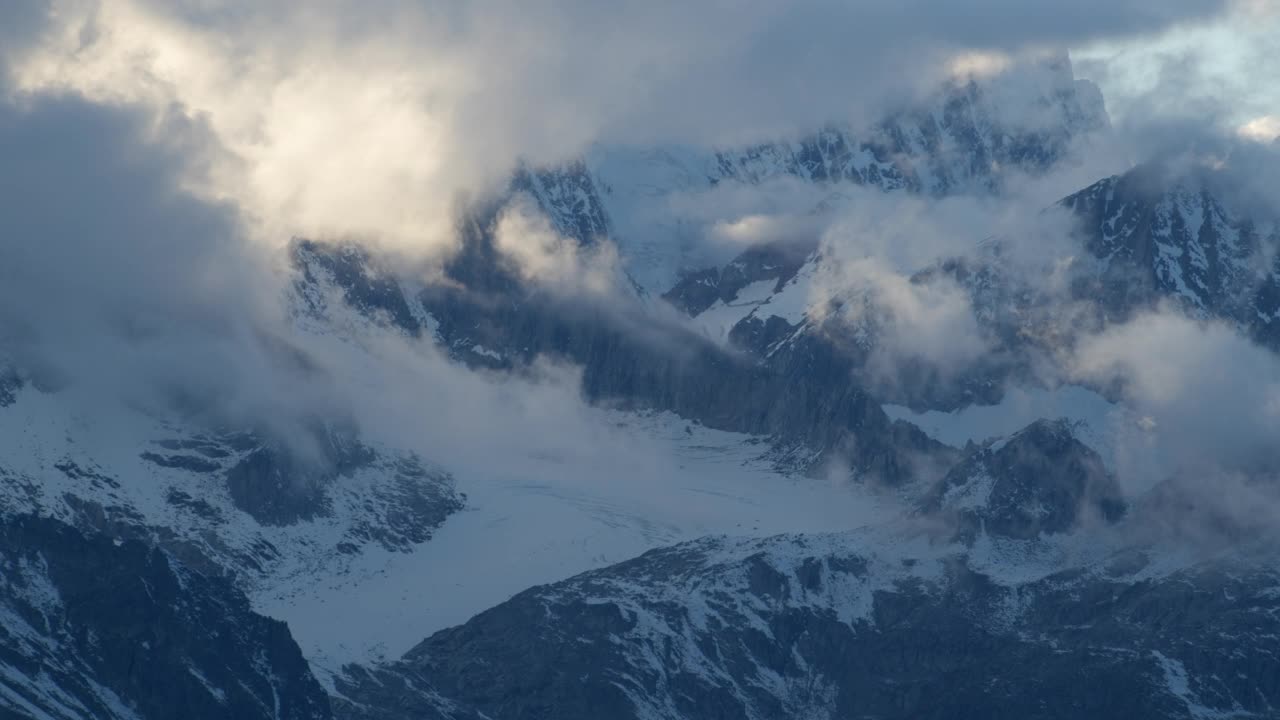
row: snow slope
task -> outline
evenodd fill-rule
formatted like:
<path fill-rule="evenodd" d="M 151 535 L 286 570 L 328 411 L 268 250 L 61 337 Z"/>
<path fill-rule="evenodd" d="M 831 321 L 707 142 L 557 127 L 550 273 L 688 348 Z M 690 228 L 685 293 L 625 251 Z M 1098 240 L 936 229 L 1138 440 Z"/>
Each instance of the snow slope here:
<path fill-rule="evenodd" d="M 318 672 L 336 672 L 343 663 L 396 658 L 431 633 L 457 624 L 525 589 L 626 560 L 648 550 L 710 534 L 765 536 L 786 532 L 824 532 L 858 527 L 893 514 L 893 500 L 837 481 L 779 475 L 760 456 L 767 446 L 741 435 L 704 429 L 668 414 L 641 416 L 598 410 L 597 421 L 668 462 L 659 472 L 635 472 L 627 467 L 582 467 L 558 457 L 527 457 L 518 474 L 454 468 L 459 490 L 467 495 L 467 509 L 449 518 L 431 540 L 410 554 L 367 551 L 348 575 L 308 579 L 257 594 L 260 610 L 286 620 Z"/>

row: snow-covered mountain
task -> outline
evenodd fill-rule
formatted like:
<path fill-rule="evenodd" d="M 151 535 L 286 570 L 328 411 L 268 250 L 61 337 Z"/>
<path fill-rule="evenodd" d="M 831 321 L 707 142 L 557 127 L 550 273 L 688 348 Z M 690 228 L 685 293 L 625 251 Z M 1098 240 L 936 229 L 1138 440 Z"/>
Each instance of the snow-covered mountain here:
<path fill-rule="evenodd" d="M 784 200 L 817 209 L 839 201 L 844 190 L 866 187 L 934 196 L 999 192 L 1009 178 L 1039 174 L 1074 156 L 1079 142 L 1110 125 L 1100 92 L 1090 81 L 1075 79 L 1069 58 L 1061 56 L 1033 64 L 997 79 L 967 78 L 955 80 L 922 105 L 894 112 L 870 129 L 838 124 L 809 133 L 741 148 L 595 146 L 579 161 L 556 168 L 522 168 L 511 190 L 531 193 L 558 231 L 584 244 L 605 236 L 618 245 L 628 274 L 643 291 L 657 296 L 670 290 L 684 271 L 697 270 L 730 258 L 699 240 L 705 230 L 700 206 L 718 193 L 733 195 L 737 188 L 767 188 L 761 212 Z"/>
<path fill-rule="evenodd" d="M 1125 495 L 1105 457 L 1115 422 L 1139 424 L 1095 391 L 1061 387 L 1029 410 L 991 405 L 992 413 L 1078 411 L 1074 422 L 1040 420 L 985 437 L 972 429 L 965 447 L 951 431 L 937 431 L 952 447 L 912 439 L 898 480 L 911 518 L 837 535 L 801 534 L 759 539 L 713 539 L 678 546 L 520 594 L 457 628 L 434 633 L 401 660 L 374 668 L 349 666 L 334 679 L 339 714 L 358 718 L 427 717 L 631 717 L 954 716 L 962 706 L 975 717 L 1059 717 L 1088 712 L 1111 718 L 1142 712 L 1162 717 L 1266 714 L 1276 702 L 1273 661 L 1264 645 L 1273 625 L 1277 579 L 1274 567 L 1239 548 L 1211 557 L 1151 542 L 1145 531 L 1153 503 Z M 356 292 L 372 317 L 431 316 L 415 327 L 478 368 L 515 369 L 548 354 L 583 366 L 583 390 L 591 399 L 689 416 L 708 427 L 762 434 L 790 458 L 799 446 L 854 457 L 854 478 L 884 480 L 857 466 L 858 453 L 877 450 L 855 444 L 825 444 L 845 411 L 771 423 L 777 403 L 856 386 L 857 357 L 812 313 L 810 281 L 822 271 L 823 254 L 768 246 L 749 250 L 719 270 L 686 277 L 688 292 L 667 297 L 696 319 L 717 307 L 739 313 L 725 341 L 648 320 L 702 357 L 719 359 L 710 380 L 686 368 L 633 382 L 613 349 L 616 342 L 627 356 L 642 352 L 619 338 L 617 309 L 585 311 L 574 302 L 519 288 L 518 280 L 481 280 L 495 312 L 457 288 L 408 293 L 381 274 L 341 271 L 389 294 Z M 911 278 L 922 285 L 946 276 L 971 299 L 983 329 L 1008 345 L 988 368 L 1000 393 L 940 404 L 978 410 L 1011 394 L 1004 384 L 1023 357 L 1052 340 L 1057 304 L 1099 299 L 1084 280 L 1105 276 L 1105 255 L 1085 264 L 1066 294 L 1017 284 L 998 240 L 964 260 L 942 259 Z M 359 252 L 300 247 L 310 262 L 369 262 Z M 1133 311 L 1098 300 L 1085 324 Z M 715 389 L 709 396 L 682 394 L 683 372 Z M 859 441 L 884 423 L 871 414 L 848 436 Z M 887 438 L 921 438 L 919 428 L 895 421 Z M 931 414 L 888 408 L 892 416 L 934 426 Z M 460 287 L 478 264 L 473 256 L 454 267 Z M 712 398 L 726 394 L 739 409 L 726 415 Z M 787 390 L 755 395 L 758 382 L 778 382 Z M 1154 306 L 1171 293 L 1157 286 L 1143 302 Z M 422 311 L 396 312 L 416 299 Z"/>
<path fill-rule="evenodd" d="M 808 535 L 752 540 L 713 538 L 648 553 L 635 560 L 527 592 L 419 645 L 399 662 L 372 672 L 356 669 L 340 683 L 339 715 L 356 718 L 609 717 L 626 718 L 788 718 L 793 717 L 974 718 L 1163 717 L 1269 716 L 1277 702 L 1276 661 L 1268 646 L 1280 576 L 1253 566 L 1189 561 L 1175 563 L 1142 551 L 1120 552 L 981 536 L 971 549 L 883 531 L 875 534 Z"/>
<path fill-rule="evenodd" d="M 834 250 L 816 229 L 868 192 L 927 204 L 953 197 L 1001 197 L 1010 182 L 1054 171 L 1108 121 L 1098 92 L 1060 60 L 1002 78 L 960 80 L 869 129 L 834 126 L 746 148 L 596 147 L 561 167 L 519 166 L 506 189 L 465 209 L 456 255 L 423 271 L 374 246 L 295 239 L 288 247 L 283 327 L 264 353 L 346 389 L 352 409 L 321 405 L 283 431 L 268 421 L 230 424 L 189 406 L 122 403 L 11 362 L 0 373 L 0 712 L 16 717 L 532 718 L 1035 717 L 1268 717 L 1280 703 L 1280 668 L 1273 653 L 1280 593 L 1272 535 L 1215 515 L 1212 543 L 1190 544 L 1158 523 L 1170 506 L 1194 516 L 1191 470 L 1151 491 L 1122 482 L 1118 437 L 1148 428 L 1114 387 L 1080 385 L 1056 364 L 1084 335 L 1157 306 L 1220 322 L 1275 350 L 1277 227 L 1235 205 L 1210 174 L 1139 168 L 1067 196 L 1045 218 L 1067 216 L 1079 255 L 1041 275 L 999 234 L 957 256 L 939 254 L 884 280 Z M 532 261 L 505 245 L 515 209 L 546 220 Z M 921 331 L 902 296 L 942 314 Z M 577 281 L 596 261 L 610 281 L 604 289 Z M 927 330 L 943 338 L 933 349 L 911 341 Z"/>
<path fill-rule="evenodd" d="M 308 277 L 354 278 L 354 285 L 345 293 L 368 318 L 382 318 L 409 335 L 429 334 L 460 360 L 483 368 L 519 370 L 546 356 L 582 367 L 582 392 L 591 402 L 673 413 L 713 429 L 771 437 L 779 452 L 801 452 L 809 465 L 845 448 L 856 434 L 859 452 L 849 458 L 859 470 L 892 483 L 906 479 L 906 467 L 916 456 L 947 455 L 947 450 L 905 424 L 894 423 L 871 397 L 856 385 L 830 386 L 819 357 L 810 358 L 808 371 L 785 375 L 750 361 L 678 324 L 656 321 L 639 305 L 619 308 L 612 304 L 589 305 L 530 288 L 501 272 L 498 260 L 482 260 L 490 252 L 481 236 L 473 249 L 465 250 L 449 271 L 454 282 L 430 285 L 413 292 L 369 262 L 366 254 L 355 248 L 325 248 L 306 241 L 295 245 L 295 257 Z M 484 272 L 483 278 L 473 283 L 475 272 Z"/>
<path fill-rule="evenodd" d="M 1233 555 L 1213 557 L 1132 543 L 1116 487 L 1096 454 L 1076 440 L 1068 424 L 1040 421 L 999 442 L 984 444 L 927 493 L 916 518 L 854 532 L 801 534 L 752 539 L 713 537 L 650 552 L 634 560 L 527 591 L 457 627 L 434 634 L 398 661 L 373 670 L 351 666 L 338 681 L 338 715 L 357 718 L 599 717 L 639 718 L 932 717 L 1168 717 L 1267 716 L 1278 702 L 1277 661 L 1269 647 L 1280 577 L 1274 566 Z"/>
<path fill-rule="evenodd" d="M 27 382 L 0 413 L 6 445 L 4 464 L 0 468 L 5 514 L 36 513 L 80 528 L 153 543 L 215 575 L 243 576 L 250 586 L 296 576 L 369 547 L 403 551 L 429 538 L 435 527 L 462 505 L 449 476 L 415 458 L 364 444 L 346 433 L 318 424 L 315 430 L 327 454 L 323 459 L 302 459 L 286 447 L 246 432 L 209 433 L 187 420 L 113 408 L 105 412 L 77 401 L 75 388 L 46 392 Z"/>
<path fill-rule="evenodd" d="M 872 362 L 898 319 L 874 282 L 850 283 L 845 262 L 827 246 L 775 243 L 750 248 L 723 266 L 689 273 L 664 296 L 708 336 L 775 366 L 787 363 L 794 352 L 812 353 L 814 344 L 842 359 L 846 370 L 883 400 L 922 409 L 953 410 L 972 404 L 997 404 L 1010 381 L 1029 383 L 1050 357 L 1082 334 L 1167 306 L 1195 319 L 1226 322 L 1265 347 L 1276 348 L 1277 271 L 1274 263 L 1280 239 L 1275 219 L 1234 207 L 1212 169 L 1177 170 L 1147 164 L 1098 182 L 1061 200 L 1044 222 L 1055 226 L 1068 219 L 1071 243 L 1080 250 L 1059 264 L 1034 269 L 1009 256 L 1019 238 L 993 237 L 962 256 L 938 258 L 910 272 L 910 283 L 917 293 L 947 302 L 969 302 L 985 352 L 967 366 L 939 368 L 898 356 L 892 383 L 878 381 Z"/>
<path fill-rule="evenodd" d="M 86 534 L 49 517 L 6 516 L 0 528 L 0 714 L 12 718 L 132 720 L 163 717 L 313 719 L 331 717 L 329 700 L 283 622 L 254 614 L 245 595 L 226 580 L 188 569 L 152 543 L 99 533 Z"/>
<path fill-rule="evenodd" d="M 1098 272 L 1079 293 L 1097 296 L 1109 315 L 1122 316 L 1169 298 L 1194 317 L 1225 319 L 1264 345 L 1275 349 L 1280 341 L 1275 323 L 1280 306 L 1280 287 L 1275 260 L 1280 243 L 1280 228 L 1272 217 L 1253 217 L 1231 206 L 1228 196 L 1222 196 L 1213 169 L 1201 168 L 1179 171 L 1156 164 L 1138 168 L 1122 176 L 1109 177 L 1063 200 L 1062 204 L 1080 217 L 1086 248 L 1100 263 Z"/>
<path fill-rule="evenodd" d="M 306 443 L 276 435 L 268 427 L 225 428 L 181 407 L 170 410 L 116 403 L 76 382 L 53 386 L 18 369 L 9 369 L 0 402 L 0 616 L 0 713 L 7 717 L 78 718 L 264 717 L 281 719 L 330 717 L 327 696 L 285 624 L 260 612 L 322 579 L 358 574 L 361 557 L 407 554 L 429 539 L 447 517 L 464 507 L 451 475 L 416 456 L 363 438 L 347 419 L 319 418 L 306 424 Z"/>

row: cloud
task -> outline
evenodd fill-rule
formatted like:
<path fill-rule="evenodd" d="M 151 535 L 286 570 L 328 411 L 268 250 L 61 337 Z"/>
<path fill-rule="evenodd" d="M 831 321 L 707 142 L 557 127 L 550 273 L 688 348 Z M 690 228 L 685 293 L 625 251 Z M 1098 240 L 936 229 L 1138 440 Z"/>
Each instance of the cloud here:
<path fill-rule="evenodd" d="M 415 451 L 451 469 L 516 476 L 534 455 L 615 478 L 619 459 L 638 476 L 667 467 L 661 457 L 606 427 L 580 397 L 580 377 L 573 368 L 543 365 L 516 377 L 479 373 L 454 363 L 428 339 L 412 339 L 393 330 L 355 322 L 340 326 L 347 334 L 302 331 L 285 303 L 292 275 L 269 250 L 252 241 L 235 204 L 216 203 L 183 187 L 209 153 L 220 152 L 208 130 L 179 112 L 161 121 L 135 107 L 92 103 L 79 96 L 44 93 L 0 101 L 0 151 L 9 159 L 0 170 L 0 366 L 14 364 L 26 375 L 107 418 L 120 405 L 139 407 L 197 430 L 255 430 L 304 454 L 312 450 L 313 422 L 353 423 L 363 440 Z M 520 269 L 558 291 L 605 292 L 606 250 L 595 256 L 552 233 L 544 218 L 520 204 L 504 215 L 496 238 L 512 240 Z"/>
<path fill-rule="evenodd" d="M 494 232 L 495 248 L 524 280 L 557 295 L 593 295 L 599 297 L 609 296 L 624 287 L 616 247 L 606 238 L 598 238 L 590 245 L 584 246 L 559 234 L 546 216 L 528 196 L 518 195 L 499 215 Z"/>
<path fill-rule="evenodd" d="M 949 198 L 938 200 L 864 190 L 854 193 L 821 233 L 820 264 L 811 286 L 809 302 L 815 320 L 821 323 L 834 322 L 840 334 L 852 333 L 871 351 L 870 365 L 879 382 L 893 384 L 901 367 L 922 363 L 947 379 L 963 373 L 991 351 L 988 339 L 979 324 L 967 291 L 947 276 L 916 283 L 912 276 L 942 259 L 975 255 L 981 241 L 996 229 L 1003 202 L 993 198 Z"/>
<path fill-rule="evenodd" d="M 1280 138 L 1280 115 L 1267 115 L 1252 119 L 1238 128 L 1237 132 L 1243 138 L 1263 143 L 1272 142 Z"/>
<path fill-rule="evenodd" d="M 1181 184 L 1185 187 L 1205 189 L 1236 217 L 1251 219 L 1265 235 L 1267 225 L 1280 221 L 1280 207 L 1276 204 L 1274 189 L 1280 181 L 1280 143 L 1260 143 L 1232 131 L 1189 121 L 1151 119 L 1139 132 L 1123 134 L 1133 152 L 1140 154 L 1145 166 L 1142 171 L 1154 192 L 1162 192 Z"/>
<path fill-rule="evenodd" d="M 814 239 L 821 231 L 824 220 L 815 213 L 806 215 L 787 212 L 772 214 L 756 212 L 714 220 L 709 228 L 708 235 L 711 242 L 744 250 L 753 246 L 798 243 Z"/>
<path fill-rule="evenodd" d="M 1200 323 L 1170 309 L 1141 314 L 1132 320 L 1081 340 L 1070 361 L 1070 372 L 1079 381 L 1120 387 L 1126 402 L 1147 422 L 1143 446 L 1128 470 L 1134 484 L 1147 485 L 1180 472 L 1202 473 L 1251 472 L 1275 464 L 1274 439 L 1280 431 L 1280 359 L 1223 323 Z"/>
<path fill-rule="evenodd" d="M 29 48 L 31 44 L 37 42 L 50 20 L 49 6 L 46 0 L 10 0 L 0 12 L 0 62 L 8 60 Z"/>
<path fill-rule="evenodd" d="M 1078 240 L 1077 219 L 1063 208 L 1044 205 L 1062 198 L 1057 189 L 1078 190 L 1055 171 L 1041 177 L 1012 177 L 1009 192 L 999 195 L 965 195 L 936 198 L 844 184 L 832 187 L 786 179 L 754 185 L 726 182 L 700 193 L 678 194 L 670 205 L 705 231 L 704 244 L 731 251 L 723 263 L 747 247 L 760 244 L 809 246 L 819 254 L 815 274 L 805 283 L 810 318 L 820 324 L 831 323 L 832 337 L 861 362 L 866 362 L 874 389 L 895 396 L 923 375 L 944 383 L 966 374 L 1004 350 L 985 318 L 980 321 L 969 291 L 946 272 L 934 272 L 927 280 L 917 276 L 947 260 L 966 259 L 980 264 L 991 261 L 990 243 L 999 243 L 999 266 L 1010 280 L 1024 281 L 1040 295 L 1068 303 L 1068 285 L 1088 255 Z M 1074 179 L 1079 169 L 1068 165 L 1063 172 Z M 770 305 L 760 311 L 767 318 Z"/>
<path fill-rule="evenodd" d="M 1267 560 L 1273 556 L 1275 543 L 1280 537 L 1280 485 L 1260 481 L 1246 474 L 1218 469 L 1211 472 L 1197 472 L 1174 476 L 1141 499 L 1128 529 L 1145 543 L 1155 542 L 1168 545 L 1170 541 L 1208 558 L 1227 549 L 1261 550 Z"/>
<path fill-rule="evenodd" d="M 1273 82 L 1280 72 L 1280 7 L 1269 0 L 1245 0 L 1230 3 L 1226 12 L 1203 22 L 1176 24 L 1161 32 L 1139 37 L 1086 44 L 1072 52 L 1079 72 L 1101 84 L 1113 117 L 1121 125 L 1143 126 L 1149 118 L 1184 119 L 1228 133 L 1243 123 L 1273 112 L 1280 101 L 1280 88 Z"/>
<path fill-rule="evenodd" d="M 169 114 L 174 106 L 207 124 L 232 158 L 213 174 L 209 194 L 238 203 L 257 234 L 281 242 L 290 235 L 374 237 L 421 249 L 445 251 L 450 247 L 458 192 L 480 193 L 503 179 L 516 158 L 550 162 L 577 153 L 592 141 L 734 143 L 820 125 L 834 119 L 876 119 L 885 106 L 914 96 L 946 76 L 949 61 L 962 53 L 1013 54 L 1111 36 L 1147 32 L 1222 9 L 1215 0 L 1181 0 L 1163 3 L 1094 0 L 1059 10 L 1006 0 L 983 0 L 958 11 L 953 4 L 930 0 L 842 3 L 820 0 L 796 4 L 717 2 L 697 6 L 667 1 L 609 6 L 578 0 L 547 3 L 380 0 L 258 3 L 247 0 L 54 0 L 58 26 L 16 66 L 24 89 L 69 88 L 100 101 L 129 101 Z"/>
<path fill-rule="evenodd" d="M 284 339 L 286 322 L 280 302 L 283 281 L 270 256 L 248 240 L 235 206 L 208 202 L 185 190 L 185 178 L 198 176 L 208 154 L 220 152 L 205 129 L 180 113 L 159 118 L 137 109 L 91 103 L 75 95 L 35 95 L 0 101 L 0 150 L 8 160 L 0 170 L 0 358 L 42 384 L 72 388 L 94 402 L 125 403 L 161 411 L 191 413 L 210 428 L 224 424 L 291 437 L 315 416 L 338 421 L 346 411 L 330 377 Z"/>
<path fill-rule="evenodd" d="M 870 370 L 882 382 L 895 383 L 897 372 L 905 365 L 923 363 L 937 373 L 949 378 L 965 372 L 990 349 L 973 311 L 967 292 L 956 283 L 948 280 L 926 283 L 913 283 L 909 277 L 898 273 L 876 258 L 866 258 L 836 265 L 826 265 L 830 270 L 820 276 L 819 282 L 831 281 L 834 288 L 840 288 L 826 303 L 815 308 L 819 322 L 837 321 L 839 327 L 857 337 L 866 336 L 871 348 Z"/>

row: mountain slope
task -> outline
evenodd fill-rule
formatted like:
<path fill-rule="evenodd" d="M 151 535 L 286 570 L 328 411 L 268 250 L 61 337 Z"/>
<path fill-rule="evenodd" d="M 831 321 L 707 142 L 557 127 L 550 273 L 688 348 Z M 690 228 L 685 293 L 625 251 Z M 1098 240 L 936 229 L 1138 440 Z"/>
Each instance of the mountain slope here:
<path fill-rule="evenodd" d="M 1007 438 L 985 444 L 950 470 L 925 497 L 921 509 L 927 513 L 944 513 L 957 525 L 959 534 L 970 539 L 982 533 L 1025 540 L 1032 540 L 1041 535 L 1072 531 L 1087 523 L 1114 522 L 1124 514 L 1125 503 L 1119 486 L 1107 470 L 1101 456 L 1076 438 L 1068 422 L 1040 420 Z"/>
<path fill-rule="evenodd" d="M 895 310 L 872 285 L 849 283 L 837 255 L 824 246 L 773 243 L 751 248 L 726 265 L 689 274 L 664 296 L 722 344 L 754 355 L 762 365 L 785 368 L 794 353 L 825 353 L 881 400 L 916 408 L 950 411 L 973 404 L 997 404 L 1006 385 L 1035 385 L 1058 353 L 1084 335 L 1132 318 L 1136 313 L 1168 306 L 1197 319 L 1224 321 L 1265 347 L 1280 349 L 1275 319 L 1280 307 L 1280 270 L 1274 262 L 1280 247 L 1280 225 L 1268 215 L 1250 215 L 1232 202 L 1228 171 L 1175 169 L 1154 163 L 1100 181 L 1063 199 L 1041 219 L 1048 232 L 1067 234 L 1081 251 L 1064 265 L 1037 267 L 1010 256 L 1019 238 L 993 237 L 960 257 L 936 258 L 910 276 L 911 287 L 921 296 L 969 304 L 975 324 L 972 339 L 983 345 L 983 353 L 964 364 L 938 368 L 907 355 L 894 355 L 890 382 L 879 378 L 885 335 L 894 333 Z M 1071 228 L 1057 227 L 1063 211 Z"/>
<path fill-rule="evenodd" d="M 1271 712 L 1280 700 L 1279 668 L 1266 640 L 1277 630 L 1274 610 L 1280 579 L 1273 571 L 1211 563 L 1170 568 L 1141 551 L 1121 554 L 1083 567 L 1055 568 L 1051 550 L 1021 541 L 981 545 L 973 551 L 918 539 L 844 535 L 779 537 L 765 540 L 710 539 L 653 552 L 629 562 L 524 593 L 459 627 L 430 637 L 398 663 L 372 672 L 354 670 L 340 685 L 339 717 L 390 719 L 410 709 L 424 717 L 559 718 L 770 718 L 811 717 L 948 718 L 1200 717 Z"/>
<path fill-rule="evenodd" d="M 25 512 L 55 518 L 83 530 L 154 543 L 206 572 L 240 577 L 249 585 L 275 582 L 323 565 L 341 566 L 343 558 L 372 545 L 402 552 L 429 538 L 433 529 L 461 506 L 449 476 L 414 457 L 360 442 L 338 425 L 315 424 L 316 446 L 327 449 L 322 457 L 302 460 L 287 446 L 250 432 L 211 432 L 201 422 L 116 406 L 102 406 L 85 399 L 75 386 L 48 393 L 26 383 L 7 407 L 0 408 L 0 427 L 4 434 L 4 454 L 0 461 L 0 497 L 4 497 L 3 517 Z"/>
<path fill-rule="evenodd" d="M 207 577 L 185 568 L 161 551 L 141 542 L 83 533 L 49 518 L 7 517 L 0 532 L 0 716 L 20 718 L 97 718 L 119 720 L 186 718 L 270 718 L 274 720 L 318 720 L 331 717 L 328 699 L 283 623 L 252 613 L 247 599 L 225 580 Z"/>
<path fill-rule="evenodd" d="M 638 558 L 524 592 L 457 627 L 435 633 L 395 662 L 369 667 L 348 666 L 335 680 L 339 717 L 384 720 L 408 715 L 431 718 L 704 718 L 875 717 L 1074 718 L 1268 716 L 1280 700 L 1279 666 L 1269 646 L 1277 630 L 1280 577 L 1266 539 L 1253 538 L 1219 553 L 1149 539 L 1150 503 L 1140 503 L 1126 517 L 1123 500 L 1097 454 L 1079 442 L 1066 423 L 1039 421 L 1007 437 L 976 447 L 920 502 L 917 516 L 841 533 L 803 533 L 760 538 L 711 537 L 649 552 Z"/>
<path fill-rule="evenodd" d="M 1124 175 L 1105 179 L 1061 201 L 1081 220 L 1085 248 L 1101 263 L 1096 277 L 1083 279 L 1077 295 L 1098 297 L 1108 317 L 1119 318 L 1168 298 L 1196 317 L 1225 319 L 1270 348 L 1280 348 L 1280 328 L 1275 321 L 1280 308 L 1280 270 L 1274 263 L 1276 249 L 1280 247 L 1280 226 L 1263 218 L 1251 218 L 1231 208 L 1228 195 L 1216 191 L 1212 170 L 1174 171 L 1158 165 L 1142 166 Z"/>
<path fill-rule="evenodd" d="M 951 452 L 904 424 L 891 421 L 860 387 L 851 384 L 829 385 L 830 376 L 815 367 L 813 373 L 786 377 L 749 361 L 679 326 L 610 302 L 594 304 L 557 296 L 526 285 L 502 270 L 502 264 L 494 259 L 490 236 L 478 230 L 447 270 L 452 281 L 408 291 L 370 255 L 353 248 L 330 248 L 306 241 L 295 245 L 294 256 L 306 279 L 324 274 L 340 282 L 344 278 L 370 278 L 378 293 L 347 289 L 346 297 L 360 297 L 355 307 L 369 317 L 385 319 L 411 335 L 428 331 L 458 359 L 480 367 L 519 371 L 544 357 L 581 366 L 583 395 L 601 405 L 672 412 L 713 429 L 768 436 L 782 449 L 816 456 L 818 463 L 830 453 L 847 452 L 855 472 L 895 484 L 907 478 L 915 457 L 938 455 L 942 463 Z M 418 308 L 414 313 L 387 310 L 402 307 Z"/>
<path fill-rule="evenodd" d="M 848 189 L 859 187 L 932 196 L 999 193 L 1010 177 L 1041 174 L 1071 159 L 1077 144 L 1110 125 L 1099 90 L 1089 82 L 1075 79 L 1069 59 L 1058 57 L 1020 67 L 993 78 L 958 78 L 918 105 L 893 112 L 869 129 L 835 125 L 813 132 L 742 148 L 659 147 L 655 148 L 596 147 L 569 170 L 573 188 L 591 188 L 588 193 L 564 192 L 560 195 L 589 202 L 565 203 L 539 195 L 539 205 L 565 236 L 586 241 L 579 229 L 590 227 L 600 235 L 605 229 L 620 251 L 626 271 L 647 294 L 664 295 L 687 274 L 732 261 L 734 250 L 705 242 L 704 202 L 738 208 L 742 197 L 757 193 L 756 204 L 739 210 L 766 214 L 783 210 L 800 214 L 840 205 Z M 605 218 L 603 223 L 588 222 L 587 218 Z"/>

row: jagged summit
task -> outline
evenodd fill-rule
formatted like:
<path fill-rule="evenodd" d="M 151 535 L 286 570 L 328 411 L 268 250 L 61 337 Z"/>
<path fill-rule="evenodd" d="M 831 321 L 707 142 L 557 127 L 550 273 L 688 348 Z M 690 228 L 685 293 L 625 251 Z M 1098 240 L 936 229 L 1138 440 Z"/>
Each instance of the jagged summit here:
<path fill-rule="evenodd" d="M 646 148 L 597 145 L 581 158 L 558 167 L 520 167 L 508 191 L 530 194 L 561 234 L 584 243 L 606 236 L 619 246 L 628 274 L 647 292 L 656 296 L 672 289 L 682 270 L 699 268 L 719 258 L 697 237 L 701 232 L 696 215 L 681 215 L 680 202 L 726 187 L 792 182 L 811 187 L 812 205 L 820 208 L 842 186 L 860 186 L 938 196 L 962 193 L 999 193 L 1006 177 L 1018 174 L 1040 174 L 1071 158 L 1075 144 L 1110 126 L 1098 87 L 1074 77 L 1069 59 L 1064 56 L 1014 68 L 995 77 L 955 79 L 919 106 L 899 109 L 868 129 L 838 123 L 745 147 L 702 148 L 689 146 Z"/>
<path fill-rule="evenodd" d="M 1226 188 L 1209 169 L 1197 168 L 1180 172 L 1160 164 L 1148 164 L 1121 175 L 1105 179 L 1061 201 L 1080 219 L 1085 247 L 1100 263 L 1095 277 L 1087 278 L 1080 294 L 1097 295 L 1109 316 L 1121 318 L 1136 310 L 1168 298 L 1198 317 L 1226 319 L 1271 348 L 1280 347 L 1280 326 L 1275 322 L 1280 311 L 1280 276 L 1274 259 L 1280 244 L 1280 227 L 1267 218 L 1246 216 L 1234 207 Z"/>
<path fill-rule="evenodd" d="M 1126 504 L 1116 482 L 1097 453 L 1077 439 L 1068 420 L 1040 420 L 1007 438 L 987 443 L 958 464 L 927 494 L 920 508 L 923 512 L 940 514 L 949 521 L 957 523 L 959 536 L 971 538 L 980 531 L 1007 538 L 1030 540 L 1045 534 L 1067 533 L 1090 521 L 1116 522 L 1123 514 Z"/>

